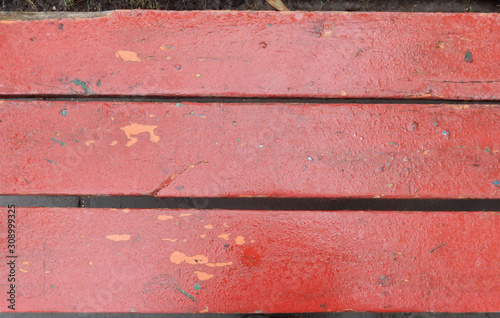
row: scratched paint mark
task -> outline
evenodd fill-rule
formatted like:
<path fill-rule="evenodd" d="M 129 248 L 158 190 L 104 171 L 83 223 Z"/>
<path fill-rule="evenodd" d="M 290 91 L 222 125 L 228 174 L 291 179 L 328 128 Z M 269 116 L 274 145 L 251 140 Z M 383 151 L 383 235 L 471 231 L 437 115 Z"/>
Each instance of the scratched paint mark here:
<path fill-rule="evenodd" d="M 199 280 L 208 280 L 214 277 L 215 275 L 200 271 L 194 271 L 194 272 Z"/>
<path fill-rule="evenodd" d="M 95 141 L 93 140 L 90 140 L 86 141 L 85 145 L 88 146 L 89 146 L 95 143 Z"/>
<path fill-rule="evenodd" d="M 208 307 L 203 307 L 205 308 L 201 311 L 199 312 L 202 313 L 207 313 L 208 311 Z"/>
<path fill-rule="evenodd" d="M 173 216 L 167 215 L 159 215 L 157 218 L 158 220 L 163 221 L 169 220 L 174 218 Z"/>
<path fill-rule="evenodd" d="M 170 257 L 170 261 L 176 264 L 180 264 L 184 262 L 188 264 L 195 265 L 202 264 L 206 264 L 208 263 L 208 259 L 206 256 L 202 255 L 187 256 L 187 255 L 178 251 L 176 251 L 172 253 Z"/>
<path fill-rule="evenodd" d="M 115 52 L 115 57 L 118 57 L 122 59 L 122 61 L 127 62 L 140 62 L 142 61 L 139 57 L 137 52 L 123 50 L 119 50 Z"/>
<path fill-rule="evenodd" d="M 207 266 L 212 267 L 221 267 L 233 265 L 233 262 L 218 262 L 216 263 L 206 263 Z"/>
<path fill-rule="evenodd" d="M 178 216 L 182 217 L 190 216 L 193 214 L 189 213 L 183 213 Z"/>
<path fill-rule="evenodd" d="M 80 86 L 83 90 L 85 94 L 91 93 L 91 91 L 88 86 L 90 83 L 89 82 L 85 82 L 75 78 L 72 82 L 71 80 L 70 83 L 74 83 L 75 85 Z"/>
<path fill-rule="evenodd" d="M 235 239 L 235 243 L 238 245 L 242 245 L 245 244 L 245 237 L 241 236 L 237 236 Z"/>
<path fill-rule="evenodd" d="M 19 271 L 25 273 L 29 272 L 28 271 L 28 270 L 21 268 L 20 267 Z"/>
<path fill-rule="evenodd" d="M 145 125 L 134 123 L 130 123 L 132 124 L 119 128 L 124 131 L 126 135 L 129 140 L 126 146 L 129 147 L 135 144 L 138 140 L 138 139 L 132 136 L 137 135 L 143 133 L 149 133 L 150 137 L 150 140 L 155 143 L 159 143 L 160 137 L 155 134 L 155 129 L 159 126 L 149 125 Z"/>
<path fill-rule="evenodd" d="M 0 20 L 0 24 L 11 24 L 19 22 L 21 22 L 21 20 Z"/>
<path fill-rule="evenodd" d="M 170 176 L 165 180 L 154 190 L 150 193 L 151 195 L 155 196 L 162 190 L 172 183 L 177 177 L 189 170 L 192 169 L 198 165 L 204 163 L 209 163 L 205 161 L 200 161 L 198 162 L 190 165 L 184 169 L 177 173 L 175 173 Z"/>
<path fill-rule="evenodd" d="M 182 294 L 186 296 L 195 302 L 198 302 L 195 299 L 195 298 L 185 291 L 179 288 L 178 287 L 178 291 L 182 293 Z"/>
<path fill-rule="evenodd" d="M 175 242 L 179 239 L 164 238 L 161 239 L 165 241 Z"/>
<path fill-rule="evenodd" d="M 473 61 L 473 56 L 471 52 L 467 50 L 464 57 L 464 61 L 467 63 L 472 63 Z"/>
<path fill-rule="evenodd" d="M 446 245 L 446 243 L 442 243 L 444 244 L 441 244 L 431 250 L 430 249 L 430 253 L 432 253 L 441 247 Z"/>
<path fill-rule="evenodd" d="M 163 51 L 164 51 L 171 49 L 175 49 L 171 46 L 167 45 L 163 45 L 159 47 L 161 48 L 160 49 Z"/>
<path fill-rule="evenodd" d="M 124 235 L 108 235 L 105 237 L 109 240 L 116 241 L 126 241 L 130 240 L 131 236 L 132 235 L 126 234 L 122 234 Z"/>
<path fill-rule="evenodd" d="M 229 240 L 229 235 L 230 237 L 231 233 L 223 233 L 225 234 L 221 234 L 216 237 L 226 240 Z"/>
<path fill-rule="evenodd" d="M 111 145 L 109 146 L 115 146 L 117 143 L 117 141 L 115 140 L 109 144 Z"/>
<path fill-rule="evenodd" d="M 46 274 L 48 274 L 52 272 L 48 270 L 43 272 Z"/>

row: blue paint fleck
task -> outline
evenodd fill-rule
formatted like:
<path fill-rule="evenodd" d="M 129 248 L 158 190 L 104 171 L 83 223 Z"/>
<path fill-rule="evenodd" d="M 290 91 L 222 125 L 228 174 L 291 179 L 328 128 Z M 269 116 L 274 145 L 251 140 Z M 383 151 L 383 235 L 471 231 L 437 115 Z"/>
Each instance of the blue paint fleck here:
<path fill-rule="evenodd" d="M 309 156 L 307 156 L 307 159 L 308 161 L 312 161 L 312 158 Z"/>
<path fill-rule="evenodd" d="M 185 187 L 181 186 L 178 186 L 176 188 L 179 190 L 181 190 Z"/>
<path fill-rule="evenodd" d="M 443 130 L 442 133 L 443 135 L 448 136 L 449 135 L 449 131 L 447 131 Z"/>
<path fill-rule="evenodd" d="M 500 183 L 500 181 L 496 180 L 492 182 L 493 185 L 498 186 Z"/>

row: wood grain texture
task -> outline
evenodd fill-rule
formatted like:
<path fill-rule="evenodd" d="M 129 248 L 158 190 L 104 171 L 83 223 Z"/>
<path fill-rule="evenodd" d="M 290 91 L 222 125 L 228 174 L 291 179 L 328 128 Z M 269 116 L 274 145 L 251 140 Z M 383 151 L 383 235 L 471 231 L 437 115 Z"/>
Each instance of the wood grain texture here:
<path fill-rule="evenodd" d="M 215 312 L 310 312 L 345 311 L 409 312 L 413 311 L 476 312 L 499 311 L 500 218 L 497 213 L 473 212 L 309 212 L 161 210 L 133 210 L 16 208 L 17 227 L 16 268 L 17 310 L 21 312 Z M 0 267 L 2 290 L 6 291 L 8 268 L 5 260 Z M 1 218 L 1 245 L 6 246 L 6 218 Z M 0 303 L 0 310 L 6 311 L 7 302 L 4 298 Z"/>
<path fill-rule="evenodd" d="M 42 20 L 36 20 L 37 16 L 2 16 L 0 22 L 0 73 L 0 95 L 95 95 L 290 97 L 375 98 L 429 98 L 485 100 L 500 99 L 500 41 L 500 14 L 378 13 L 312 12 L 242 12 L 212 11 L 196 12 L 116 11 L 84 18 L 80 15 L 54 16 L 41 15 Z"/>
<path fill-rule="evenodd" d="M 0 144 L 5 154 L 0 161 L 0 194 L 67 194 L 184 196 L 233 197 L 237 196 L 407 198 L 499 198 L 500 158 L 500 109 L 498 105 L 352 105 L 149 103 L 6 101 L 0 104 Z"/>

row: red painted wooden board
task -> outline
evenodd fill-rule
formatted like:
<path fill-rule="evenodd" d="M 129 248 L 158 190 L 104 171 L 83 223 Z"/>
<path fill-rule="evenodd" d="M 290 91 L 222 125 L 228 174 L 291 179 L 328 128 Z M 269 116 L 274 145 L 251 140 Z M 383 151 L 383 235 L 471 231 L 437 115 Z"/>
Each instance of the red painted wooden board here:
<path fill-rule="evenodd" d="M 240 12 L 214 11 L 192 12 L 115 11 L 88 18 L 73 18 L 34 20 L 21 20 L 16 16 L 2 16 L 0 22 L 0 94 L 43 95 L 106 95 L 205 96 L 294 97 L 430 98 L 487 100 L 500 98 L 500 40 L 500 14 L 484 14 L 297 12 Z"/>
<path fill-rule="evenodd" d="M 497 213 L 420 212 L 309 212 L 157 210 L 133 210 L 16 208 L 16 299 L 17 311 L 103 312 L 289 312 L 360 311 L 394 312 L 399 311 L 491 312 L 500 311 L 500 239 L 500 217 Z M 9 269 L 5 260 L 0 267 L 1 290 L 5 296 L 8 290 L 7 277 Z M 7 218 L 2 217 L 0 242 L 6 254 Z M 0 311 L 7 311 L 7 299 L 2 297 Z"/>
<path fill-rule="evenodd" d="M 500 107 L 496 105 L 327 105 L 151 103 L 76 102 L 24 102 L 4 101 L 0 106 L 0 145 L 4 154 L 0 160 L 0 194 L 115 194 L 173 196 L 267 196 L 319 197 L 461 198 L 499 198 L 500 160 Z"/>

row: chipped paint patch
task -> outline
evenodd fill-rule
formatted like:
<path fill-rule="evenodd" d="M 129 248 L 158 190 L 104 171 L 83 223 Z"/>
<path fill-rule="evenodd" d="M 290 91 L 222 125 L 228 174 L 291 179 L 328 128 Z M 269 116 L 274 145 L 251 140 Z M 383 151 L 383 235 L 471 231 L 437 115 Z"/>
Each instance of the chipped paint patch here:
<path fill-rule="evenodd" d="M 174 218 L 173 216 L 167 215 L 159 215 L 157 218 L 158 220 L 163 221 L 169 220 Z"/>
<path fill-rule="evenodd" d="M 220 262 L 216 263 L 206 263 L 207 266 L 212 267 L 221 267 L 233 265 L 233 262 L 228 262 L 222 263 L 224 262 Z"/>
<path fill-rule="evenodd" d="M 115 52 L 115 57 L 119 57 L 120 58 L 125 62 L 141 62 L 142 60 L 138 57 L 138 53 L 136 52 L 123 50 L 119 50 Z"/>
<path fill-rule="evenodd" d="M 207 313 L 208 311 L 208 307 L 203 307 L 205 308 L 201 311 L 199 312 L 202 313 Z"/>
<path fill-rule="evenodd" d="M 216 237 L 226 240 L 229 240 L 229 235 L 230 237 L 231 233 L 223 233 L 225 234 L 221 234 Z"/>
<path fill-rule="evenodd" d="M 223 223 L 224 228 L 225 227 L 229 227 L 230 226 L 226 223 Z"/>
<path fill-rule="evenodd" d="M 20 267 L 19 271 L 25 273 L 29 272 L 28 271 L 28 270 L 21 268 Z"/>
<path fill-rule="evenodd" d="M 206 225 L 205 224 L 204 228 L 209 229 L 213 229 L 213 226 L 210 224 Z"/>
<path fill-rule="evenodd" d="M 22 264 L 26 265 L 30 265 L 31 264 L 27 261 L 23 261 Z"/>
<path fill-rule="evenodd" d="M 238 245 L 242 245 L 245 244 L 245 237 L 241 236 L 237 236 L 235 239 L 235 243 Z"/>
<path fill-rule="evenodd" d="M 164 241 L 176 242 L 178 239 L 164 238 L 161 239 Z"/>
<path fill-rule="evenodd" d="M 178 216 L 182 217 L 190 216 L 193 214 L 189 213 L 183 213 Z"/>
<path fill-rule="evenodd" d="M 125 213 L 129 213 L 130 211 L 130 209 L 123 209 L 122 211 Z"/>
<path fill-rule="evenodd" d="M 146 132 L 150 134 L 150 140 L 155 143 L 158 143 L 160 139 L 155 133 L 155 129 L 159 126 L 149 125 L 145 125 L 134 123 L 130 123 L 132 124 L 119 128 L 124 131 L 126 135 L 129 140 L 126 146 L 129 147 L 135 144 L 138 140 L 137 138 L 131 136 Z"/>
<path fill-rule="evenodd" d="M 198 279 L 201 280 L 207 280 L 213 278 L 215 275 L 200 271 L 195 271 L 194 273 L 196 274 Z"/>
<path fill-rule="evenodd" d="M 184 262 L 185 262 L 192 265 L 202 264 L 206 264 L 208 263 L 208 259 L 206 256 L 202 255 L 195 255 L 190 257 L 183 253 L 176 251 L 172 253 L 170 257 L 170 261 L 176 264 L 180 264 Z"/>
<path fill-rule="evenodd" d="M 115 146 L 117 143 L 117 141 L 115 140 L 109 144 L 111 145 L 109 146 Z"/>
<path fill-rule="evenodd" d="M 94 265 L 93 264 L 93 261 L 89 261 L 88 264 L 90 266 Z"/>
<path fill-rule="evenodd" d="M 200 235 L 201 238 L 204 238 L 208 235 L 205 234 Z"/>
<path fill-rule="evenodd" d="M 95 143 L 95 141 L 93 140 L 90 140 L 86 141 L 85 145 L 88 146 L 89 146 Z"/>
<path fill-rule="evenodd" d="M 122 234 L 124 235 L 108 235 L 105 237 L 109 240 L 116 241 L 126 241 L 130 240 L 131 236 L 132 235 L 126 234 Z"/>

